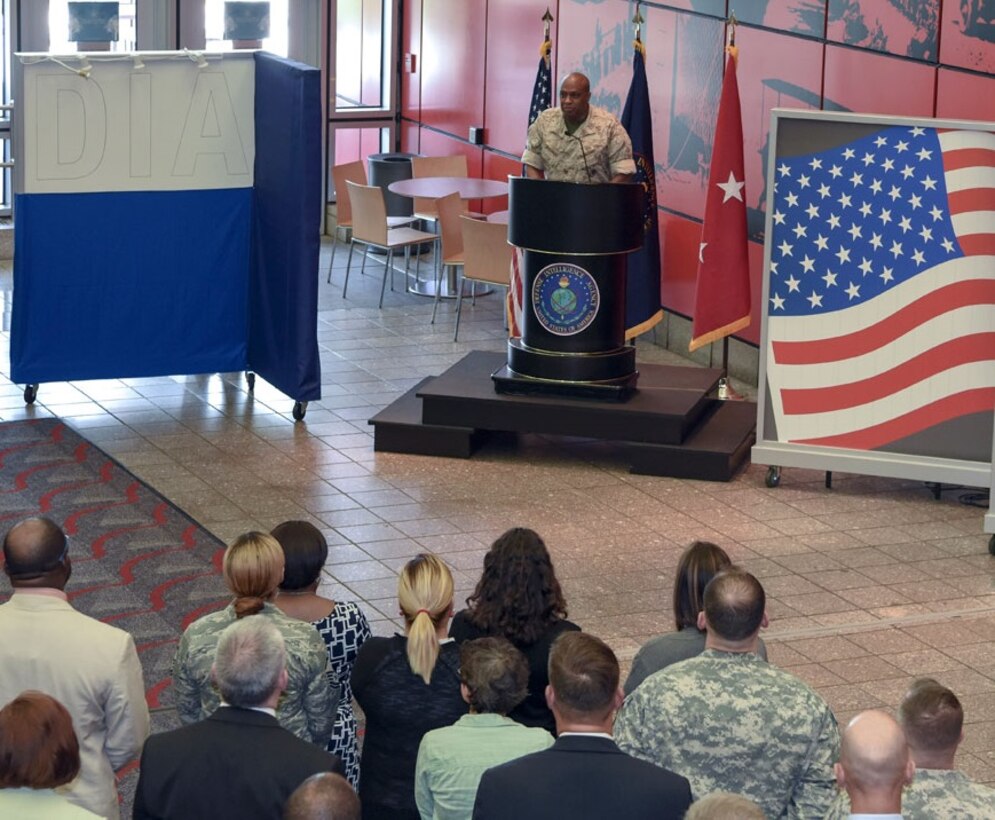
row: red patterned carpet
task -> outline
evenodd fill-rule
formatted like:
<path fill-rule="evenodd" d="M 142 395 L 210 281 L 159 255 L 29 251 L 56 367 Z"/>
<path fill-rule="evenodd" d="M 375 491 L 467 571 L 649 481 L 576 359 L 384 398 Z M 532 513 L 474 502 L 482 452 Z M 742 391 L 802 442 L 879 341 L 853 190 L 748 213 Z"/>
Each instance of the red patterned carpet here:
<path fill-rule="evenodd" d="M 67 591 L 74 606 L 86 614 L 129 631 L 133 635 L 143 667 L 150 709 L 155 710 L 170 706 L 170 665 L 179 634 L 191 620 L 226 603 L 218 576 L 224 545 L 180 510 L 124 469 L 119 463 L 56 418 L 0 423 L 0 529 L 4 530 L 26 516 L 47 516 L 62 526 L 69 537 L 73 572 Z M 0 601 L 9 597 L 9 585 L 4 576 L 0 582 Z"/>

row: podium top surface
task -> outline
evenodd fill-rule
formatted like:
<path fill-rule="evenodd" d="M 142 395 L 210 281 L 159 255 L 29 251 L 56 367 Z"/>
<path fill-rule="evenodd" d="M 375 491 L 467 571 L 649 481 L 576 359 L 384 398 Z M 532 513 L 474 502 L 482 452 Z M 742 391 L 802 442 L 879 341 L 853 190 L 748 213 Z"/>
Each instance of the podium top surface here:
<path fill-rule="evenodd" d="M 513 177 L 509 181 L 509 240 L 513 245 L 533 251 L 562 255 L 604 255 L 632 252 L 642 247 L 644 235 L 644 218 L 645 198 L 642 186 L 636 183 L 607 183 L 583 184 Z"/>

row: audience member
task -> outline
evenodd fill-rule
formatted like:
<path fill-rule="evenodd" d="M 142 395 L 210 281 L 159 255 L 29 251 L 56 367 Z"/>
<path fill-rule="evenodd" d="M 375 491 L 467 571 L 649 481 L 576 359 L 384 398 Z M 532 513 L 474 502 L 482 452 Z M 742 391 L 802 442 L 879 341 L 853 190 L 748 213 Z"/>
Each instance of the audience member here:
<path fill-rule="evenodd" d="M 835 764 L 836 779 L 840 787 L 846 790 L 851 804 L 850 819 L 873 818 L 877 820 L 902 820 L 902 789 L 911 782 L 915 769 L 903 731 L 892 717 L 878 710 L 868 710 L 854 717 L 843 732 L 839 762 Z"/>
<path fill-rule="evenodd" d="M 340 775 L 332 773 L 319 773 L 308 778 L 291 795 L 284 809 L 283 820 L 360 820 L 361 812 L 360 801 L 355 791 L 348 781 Z"/>
<path fill-rule="evenodd" d="M 341 694 L 328 750 L 342 759 L 348 779 L 355 789 L 359 785 L 359 759 L 357 743 L 357 724 L 353 710 L 350 676 L 359 648 L 372 634 L 367 620 L 357 603 L 331 600 L 317 594 L 320 574 L 328 555 L 328 545 L 321 531 L 307 521 L 287 521 L 277 526 L 271 534 L 279 543 L 285 555 L 285 572 L 274 604 L 288 616 L 311 623 L 326 645 L 334 680 L 341 684 Z"/>
<path fill-rule="evenodd" d="M 474 592 L 467 600 L 468 608 L 456 613 L 449 633 L 458 643 L 485 636 L 504 637 L 525 654 L 530 671 L 527 697 L 508 716 L 525 725 L 544 728 L 551 733 L 555 731 L 555 720 L 545 701 L 549 650 L 553 641 L 563 632 L 580 630 L 577 625 L 567 620 L 567 608 L 546 544 L 533 529 L 513 528 L 501 535 L 493 544 L 485 557 L 483 572 Z"/>
<path fill-rule="evenodd" d="M 624 754 L 610 737 L 614 714 L 622 700 L 619 664 L 612 650 L 596 637 L 576 631 L 562 634 L 551 647 L 547 699 L 555 718 L 559 736 L 551 748 L 522 757 L 486 771 L 481 778 L 473 811 L 475 820 L 534 820 L 545 820 L 553 815 L 574 820 L 616 818 L 631 820 L 679 820 L 692 801 L 688 780 L 669 771 Z"/>
<path fill-rule="evenodd" d="M 100 816 L 70 802 L 54 790 L 71 782 L 80 772 L 79 744 L 73 729 L 72 719 L 65 707 L 52 697 L 36 691 L 26 691 L 0 709 L 0 818 L 43 818 L 47 820 L 83 820 Z"/>
<path fill-rule="evenodd" d="M 823 699 L 797 678 L 763 661 L 755 653 L 760 628 L 766 624 L 764 589 L 751 574 L 732 569 L 716 576 L 706 587 L 699 623 L 707 631 L 705 652 L 650 676 L 626 699 L 616 723 L 616 737 L 622 750 L 676 771 L 689 779 L 696 799 L 715 791 L 728 791 L 754 799 L 769 817 L 822 817 L 836 793 L 833 769 L 840 743 L 835 717 Z"/>
<path fill-rule="evenodd" d="M 143 750 L 134 806 L 134 820 L 188 820 L 195 818 L 218 820 L 279 817 L 289 796 L 306 778 L 317 772 L 342 770 L 340 760 L 284 729 L 276 719 L 276 706 L 288 682 L 287 655 L 278 624 L 269 618 L 249 618 L 229 624 L 218 637 L 211 674 L 221 695 L 221 705 L 208 718 L 169 732 L 151 735 Z"/>
<path fill-rule="evenodd" d="M 673 592 L 673 609 L 676 631 L 650 639 L 636 654 L 624 687 L 625 695 L 629 694 L 644 680 L 652 674 L 672 664 L 700 654 L 705 649 L 705 630 L 698 628 L 698 617 L 703 607 L 704 588 L 715 575 L 731 566 L 731 562 L 726 552 L 714 543 L 695 540 L 683 553 L 676 569 Z M 764 641 L 758 640 L 758 653 L 765 661 L 767 657 Z"/>
<path fill-rule="evenodd" d="M 933 820 L 940 817 L 955 817 L 961 820 L 995 820 L 995 790 L 972 781 L 962 772 L 954 768 L 956 752 L 963 738 L 963 711 L 960 701 L 951 690 L 931 678 L 922 678 L 913 682 L 899 706 L 898 718 L 905 735 L 916 770 L 911 785 L 907 786 L 902 797 L 902 815 L 905 820 Z M 850 815 L 850 799 L 844 791 L 834 803 L 826 820 L 844 820 Z"/>
<path fill-rule="evenodd" d="M 421 554 L 407 563 L 400 574 L 398 595 L 401 613 L 405 623 L 405 635 L 369 638 L 360 650 L 352 674 L 352 690 L 367 719 L 361 759 L 360 795 L 364 820 L 419 820 L 414 794 L 414 771 L 419 744 L 427 731 L 451 724 L 468 710 L 460 694 L 459 651 L 454 642 L 444 640 L 452 611 L 454 586 L 450 569 L 435 555 Z"/>
<path fill-rule="evenodd" d="M 481 638 L 463 643 L 460 654 L 461 694 L 470 707 L 470 713 L 461 717 L 454 725 L 433 730 L 425 734 L 419 747 L 415 777 L 415 797 L 422 820 L 469 820 L 481 775 L 487 769 L 529 753 L 544 750 L 553 744 L 553 738 L 545 729 L 524 726 L 506 716 L 524 698 L 527 692 L 528 666 L 523 654 L 503 638 Z"/>
<path fill-rule="evenodd" d="M 745 797 L 725 792 L 715 792 L 693 803 L 685 816 L 685 820 L 766 820 L 766 816 L 759 806 L 753 801 Z"/>
<path fill-rule="evenodd" d="M 13 587 L 13 597 L 0 608 L 0 703 L 11 701 L 24 690 L 35 689 L 55 697 L 70 712 L 80 745 L 80 776 L 65 786 L 63 793 L 73 803 L 112 820 L 120 816 L 114 772 L 137 757 L 150 728 L 141 668 L 132 637 L 126 632 L 79 613 L 69 604 L 65 589 L 72 572 L 68 540 L 59 526 L 47 518 L 29 518 L 10 529 L 3 542 L 4 569 Z"/>
<path fill-rule="evenodd" d="M 222 610 L 196 619 L 182 634 L 173 664 L 173 686 L 178 714 L 183 723 L 191 724 L 213 714 L 220 702 L 211 677 L 211 670 L 219 634 L 237 620 L 257 614 L 272 622 L 280 632 L 286 645 L 288 681 L 277 708 L 277 717 L 280 724 L 301 738 L 326 747 L 331 734 L 340 689 L 328 679 L 329 660 L 324 643 L 312 627 L 284 614 L 272 602 L 284 572 L 284 555 L 279 543 L 271 536 L 258 532 L 250 532 L 236 538 L 224 554 L 222 569 L 225 581 L 236 599 Z"/>

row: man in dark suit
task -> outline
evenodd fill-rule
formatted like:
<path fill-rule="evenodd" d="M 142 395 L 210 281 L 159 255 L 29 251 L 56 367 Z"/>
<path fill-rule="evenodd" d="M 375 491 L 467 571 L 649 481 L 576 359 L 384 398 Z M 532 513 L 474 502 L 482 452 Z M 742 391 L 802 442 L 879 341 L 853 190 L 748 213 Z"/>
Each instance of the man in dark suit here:
<path fill-rule="evenodd" d="M 610 737 L 614 714 L 624 698 L 619 685 L 619 666 L 613 651 L 599 639 L 581 632 L 568 632 L 556 639 L 549 657 L 549 681 L 545 696 L 556 720 L 558 738 L 550 749 L 516 759 L 486 771 L 480 781 L 473 812 L 474 820 L 494 820 L 513 817 L 517 820 L 545 820 L 554 815 L 578 820 L 617 817 L 629 820 L 681 820 L 692 799 L 688 780 L 656 765 L 632 758 L 621 751 Z"/>
<path fill-rule="evenodd" d="M 279 817 L 290 794 L 306 779 L 317 772 L 343 772 L 340 759 L 282 729 L 275 718 L 275 708 L 287 681 L 284 642 L 278 630 L 269 620 L 248 616 L 225 629 L 218 643 L 212 673 L 223 704 L 205 720 L 149 738 L 143 750 L 134 807 L 134 820 L 188 820 L 195 817 L 216 820 Z"/>

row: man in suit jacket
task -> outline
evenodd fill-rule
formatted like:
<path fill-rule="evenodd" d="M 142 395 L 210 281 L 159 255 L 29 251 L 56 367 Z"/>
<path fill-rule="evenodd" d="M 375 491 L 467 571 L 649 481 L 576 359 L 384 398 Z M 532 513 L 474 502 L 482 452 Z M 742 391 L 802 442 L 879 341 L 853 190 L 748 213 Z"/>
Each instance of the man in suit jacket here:
<path fill-rule="evenodd" d="M 546 698 L 556 720 L 558 738 L 552 747 L 487 770 L 480 781 L 473 811 L 473 820 L 488 820 L 513 817 L 517 820 L 544 820 L 555 815 L 578 820 L 617 817 L 632 820 L 681 820 L 692 799 L 688 780 L 665 769 L 628 756 L 617 747 L 611 736 L 612 719 L 623 698 L 619 683 L 619 666 L 613 651 L 599 639 L 581 632 L 569 632 L 558 637 L 551 650 Z"/>
<path fill-rule="evenodd" d="M 149 738 L 143 751 L 134 807 L 134 820 L 188 820 L 193 817 L 218 820 L 279 817 L 289 796 L 306 779 L 317 772 L 343 772 L 341 761 L 315 745 L 300 739 L 279 725 L 275 716 L 276 705 L 287 684 L 285 645 L 279 631 L 268 619 L 249 616 L 225 628 L 219 640 L 212 674 L 222 699 L 222 706 L 202 721 Z"/>
<path fill-rule="evenodd" d="M 3 541 L 4 569 L 14 589 L 11 599 L 0 607 L 0 705 L 8 703 L 25 690 L 39 690 L 59 700 L 70 713 L 80 747 L 81 775 L 65 788 L 65 796 L 73 803 L 110 820 L 120 817 L 114 772 L 136 758 L 149 731 L 149 719 L 141 668 L 132 637 L 124 631 L 83 615 L 71 606 L 64 591 L 72 571 L 66 536 L 58 525 L 46 518 L 30 518 L 12 526 Z"/>

